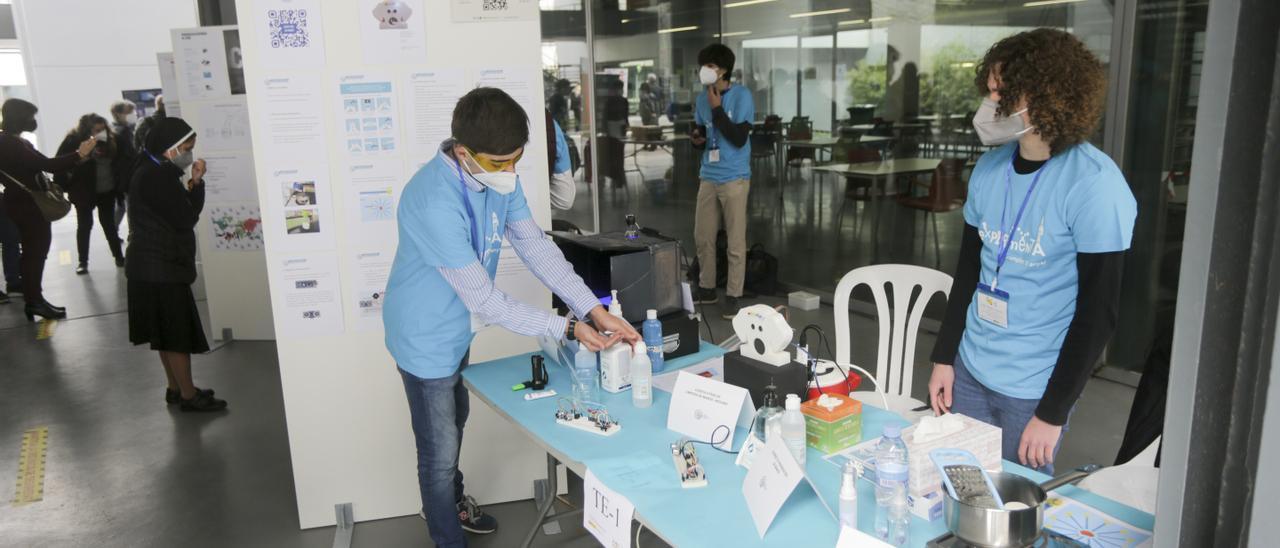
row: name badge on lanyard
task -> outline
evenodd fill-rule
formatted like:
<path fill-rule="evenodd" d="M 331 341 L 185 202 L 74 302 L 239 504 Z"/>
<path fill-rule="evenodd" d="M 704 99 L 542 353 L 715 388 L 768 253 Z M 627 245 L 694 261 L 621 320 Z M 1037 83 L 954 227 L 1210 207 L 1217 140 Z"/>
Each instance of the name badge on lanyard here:
<path fill-rule="evenodd" d="M 720 160 L 720 152 L 715 134 L 715 130 L 712 123 L 707 123 L 707 133 L 709 137 L 708 150 L 708 163 L 718 163 Z"/>
<path fill-rule="evenodd" d="M 487 267 L 484 262 L 485 258 L 484 248 L 488 245 L 476 230 L 477 219 L 468 196 L 466 186 L 463 177 L 460 162 L 456 162 L 457 174 L 458 175 L 460 196 L 467 213 L 472 246 L 482 267 L 487 271 Z M 470 313 L 470 327 L 473 334 L 490 326 L 478 314 Z M 477 244 L 482 247 L 477 248 Z"/>
<path fill-rule="evenodd" d="M 1001 227 L 1002 242 L 998 252 L 995 273 L 990 284 L 978 284 L 978 315 L 980 319 L 1002 328 L 1009 328 L 1009 304 L 1012 296 L 1007 292 L 998 288 L 1000 272 L 1008 257 L 1014 238 L 1014 233 L 1019 225 L 1031 197 L 1041 175 L 1047 167 L 1047 163 L 1038 170 L 1024 198 L 1012 225 L 1006 229 L 1005 224 L 1009 200 L 1012 189 L 1011 180 L 1014 160 L 1020 152 L 1015 148 L 1014 155 L 1006 169 L 1006 195 L 1002 206 Z"/>

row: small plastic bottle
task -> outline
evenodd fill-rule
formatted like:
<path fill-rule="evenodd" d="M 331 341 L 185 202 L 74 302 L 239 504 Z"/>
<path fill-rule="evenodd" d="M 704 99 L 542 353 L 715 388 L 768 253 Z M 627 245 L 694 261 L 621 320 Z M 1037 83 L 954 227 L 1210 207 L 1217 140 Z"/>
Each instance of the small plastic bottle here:
<path fill-rule="evenodd" d="M 783 411 L 778 402 L 776 387 L 771 384 L 765 387 L 762 397 L 762 404 L 754 416 L 752 426 L 752 434 L 763 443 L 772 435 L 781 435 L 780 431 L 781 417 Z"/>
<path fill-rule="evenodd" d="M 795 394 L 788 394 L 786 398 L 785 409 L 782 420 L 782 437 L 792 455 L 803 470 L 806 464 L 807 447 L 805 419 L 800 409 L 800 397 Z"/>
<path fill-rule="evenodd" d="M 624 235 L 626 239 L 633 240 L 638 238 L 640 229 L 637 223 L 636 216 L 633 214 L 628 214 L 624 217 L 627 226 Z"/>
<path fill-rule="evenodd" d="M 896 546 L 902 546 L 907 541 L 909 522 L 909 515 L 907 506 L 908 476 L 908 457 L 907 448 L 900 435 L 901 429 L 897 425 L 885 426 L 883 435 L 875 447 L 876 476 L 877 481 L 876 492 L 877 511 L 875 519 L 875 529 L 877 536 Z"/>
<path fill-rule="evenodd" d="M 645 346 L 641 343 L 636 343 L 633 348 L 633 354 L 630 365 L 632 396 L 633 405 L 638 408 L 649 408 L 652 403 L 652 367 Z"/>
<path fill-rule="evenodd" d="M 621 303 L 619 299 L 617 290 L 611 290 L 611 300 L 607 311 L 612 315 L 621 318 L 623 317 L 623 311 Z"/>
<path fill-rule="evenodd" d="M 646 313 L 646 319 L 642 325 L 642 334 L 644 343 L 647 347 L 647 353 L 654 372 L 662 372 L 665 367 L 665 360 L 664 360 L 662 324 L 657 317 L 657 311 L 653 309 L 649 309 Z"/>
<path fill-rule="evenodd" d="M 842 527 L 857 529 L 857 491 L 856 487 L 857 471 L 854 462 L 846 461 L 842 474 L 841 488 L 839 494 L 839 520 Z"/>
<path fill-rule="evenodd" d="M 580 344 L 579 349 L 574 358 L 574 367 L 572 373 L 572 398 L 575 404 L 581 407 L 587 404 L 599 403 L 600 399 L 599 377 L 597 371 L 597 354 L 588 350 L 585 345 Z"/>

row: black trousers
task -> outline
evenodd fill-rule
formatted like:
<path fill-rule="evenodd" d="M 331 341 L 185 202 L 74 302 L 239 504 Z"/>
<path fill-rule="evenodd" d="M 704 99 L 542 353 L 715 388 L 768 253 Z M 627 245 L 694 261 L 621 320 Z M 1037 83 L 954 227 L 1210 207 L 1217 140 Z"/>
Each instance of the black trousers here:
<path fill-rule="evenodd" d="M 11 190 L 6 193 L 5 205 L 8 216 L 19 229 L 21 248 L 20 268 L 24 287 L 23 298 L 29 304 L 38 304 L 43 302 L 42 285 L 42 277 L 47 255 L 51 245 L 51 223 L 45 219 L 35 203 L 25 191 Z"/>
<path fill-rule="evenodd" d="M 74 202 L 77 218 L 77 241 L 79 262 L 86 265 L 89 258 L 90 238 L 93 226 L 93 211 L 97 210 L 99 223 L 103 231 L 113 256 L 117 258 L 122 257 L 121 242 L 115 220 L 116 194 L 110 192 L 78 200 Z"/>

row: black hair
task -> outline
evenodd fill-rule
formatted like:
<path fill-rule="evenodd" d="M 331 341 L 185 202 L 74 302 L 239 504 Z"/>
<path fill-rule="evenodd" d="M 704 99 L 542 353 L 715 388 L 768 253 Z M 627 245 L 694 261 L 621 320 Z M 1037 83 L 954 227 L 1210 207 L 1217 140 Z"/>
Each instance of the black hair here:
<path fill-rule="evenodd" d="M 23 99 L 11 98 L 6 100 L 0 108 L 0 125 L 6 133 L 20 133 L 28 130 L 38 110 L 37 106 Z"/>
<path fill-rule="evenodd" d="M 501 89 L 489 87 L 477 87 L 459 99 L 452 114 L 451 131 L 457 142 L 470 148 L 473 152 L 500 155 L 511 154 L 529 142 L 529 120 L 527 114 L 517 102 Z"/>
<path fill-rule="evenodd" d="M 89 113 L 81 116 L 78 120 L 77 125 L 68 132 L 68 135 L 82 140 L 93 136 L 93 126 L 100 124 L 109 129 L 109 123 L 105 118 L 95 113 Z"/>
<path fill-rule="evenodd" d="M 722 78 L 725 80 L 729 80 L 735 64 L 735 56 L 731 49 L 722 44 L 716 43 L 707 46 L 698 52 L 697 61 L 700 66 L 711 64 L 715 65 L 724 71 Z"/>
<path fill-rule="evenodd" d="M 120 114 L 126 114 L 136 108 L 133 102 L 126 101 L 115 101 L 111 106 L 110 111 L 113 115 Z"/>

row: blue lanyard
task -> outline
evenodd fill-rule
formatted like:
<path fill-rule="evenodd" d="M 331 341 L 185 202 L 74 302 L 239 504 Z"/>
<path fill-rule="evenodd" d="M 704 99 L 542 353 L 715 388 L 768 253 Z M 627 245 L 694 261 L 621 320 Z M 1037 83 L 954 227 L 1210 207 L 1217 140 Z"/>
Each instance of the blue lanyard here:
<path fill-rule="evenodd" d="M 459 186 L 460 197 L 467 211 L 472 242 L 472 247 L 476 250 L 477 257 L 483 267 L 483 244 L 476 228 L 477 219 L 467 194 L 467 189 L 463 177 L 460 162 L 455 159 L 455 167 L 457 171 Z"/>
<path fill-rule="evenodd" d="M 708 103 L 708 108 L 712 115 L 709 115 L 707 124 L 708 128 L 708 141 L 709 141 L 707 150 L 718 149 L 718 140 L 716 137 L 717 133 L 718 133 L 714 126 L 713 118 L 714 114 L 713 113 L 714 109 L 710 107 L 709 102 Z M 731 85 L 721 92 L 722 108 L 723 108 L 725 96 L 732 87 Z"/>
<path fill-rule="evenodd" d="M 995 272 L 991 285 L 992 292 L 996 289 L 1000 271 L 1008 256 L 1013 240 L 1013 233 L 1019 225 L 1031 196 L 1047 166 L 1047 161 L 1036 173 L 1019 209 L 1012 226 L 1005 230 L 1005 223 L 1009 200 L 1009 196 L 1012 192 L 1012 185 L 1011 180 L 1014 162 L 1019 152 L 1016 147 L 1010 162 L 1006 169 L 1006 195 L 1003 201 L 1001 221 L 1001 235 L 1004 240 L 999 250 Z"/>
<path fill-rule="evenodd" d="M 164 164 L 151 153 L 149 151 L 145 154 L 157 165 L 162 165 Z"/>

